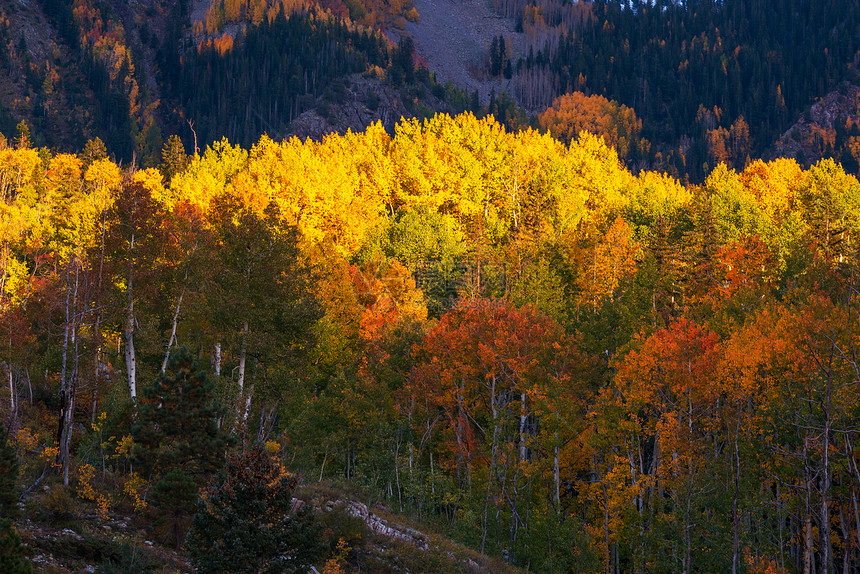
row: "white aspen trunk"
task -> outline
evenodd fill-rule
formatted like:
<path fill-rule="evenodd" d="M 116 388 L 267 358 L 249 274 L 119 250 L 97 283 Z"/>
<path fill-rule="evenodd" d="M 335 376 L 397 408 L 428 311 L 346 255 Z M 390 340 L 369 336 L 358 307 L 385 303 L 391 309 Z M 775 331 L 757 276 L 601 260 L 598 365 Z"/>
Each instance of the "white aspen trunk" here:
<path fill-rule="evenodd" d="M 60 446 L 60 451 L 58 454 L 58 461 L 62 467 L 66 464 L 62 447 L 64 443 L 64 435 L 66 431 L 66 412 L 68 409 L 68 388 L 67 373 L 69 332 L 71 327 L 70 312 L 71 299 L 70 270 L 71 262 L 67 268 L 66 283 L 66 293 L 64 333 L 61 357 L 60 400 L 60 408 L 58 429 L 57 436 L 57 442 Z M 69 486 L 66 481 L 65 486 Z"/>
<path fill-rule="evenodd" d="M 554 466 L 553 470 L 554 482 L 554 500 L 557 507 L 559 509 L 560 501 L 560 472 L 559 449 L 558 443 L 554 448 Z M 557 444 L 558 436 L 556 432 L 555 437 Z"/>
<path fill-rule="evenodd" d="M 217 342 L 214 346 L 213 369 L 216 375 L 220 377 L 221 375 L 222 356 L 221 351 L 221 343 Z"/>
<path fill-rule="evenodd" d="M 608 490 L 602 477 L 599 477 L 603 494 L 604 506 L 604 545 L 605 549 L 604 558 L 606 566 L 606 570 L 607 574 L 612 574 L 611 553 L 611 548 L 609 524 L 610 520 L 610 512 L 608 496 Z"/>
<path fill-rule="evenodd" d="M 822 559 L 821 570 L 822 574 L 831 574 L 832 553 L 829 502 L 830 477 L 829 458 L 829 448 L 830 444 L 829 437 L 830 428 L 829 409 L 829 395 L 828 397 L 828 407 L 825 413 L 825 422 L 823 456 L 823 474 L 821 490 L 821 519 L 820 528 Z"/>
<path fill-rule="evenodd" d="M 522 392 L 520 399 L 520 421 L 519 430 L 520 438 L 519 453 L 520 463 L 525 462 L 527 457 L 526 434 L 527 413 L 526 406 L 526 393 Z"/>
<path fill-rule="evenodd" d="M 69 451 L 74 413 L 75 393 L 73 381 L 74 376 L 69 376 L 68 369 L 68 354 L 70 338 L 74 343 L 76 338 L 75 327 L 75 317 L 77 306 L 79 271 L 75 255 L 71 264 L 75 266 L 75 278 L 74 289 L 72 289 L 69 276 L 71 270 L 67 268 L 67 282 L 64 337 L 63 344 L 61 374 L 61 414 L 59 438 L 59 456 L 63 474 L 63 485 L 69 487 L 69 473 L 70 455 Z"/>
<path fill-rule="evenodd" d="M 434 468 L 433 453 L 431 449 L 430 454 L 430 466 L 431 488 L 431 495 L 435 497 L 435 472 Z M 855 503 L 855 513 L 856 511 L 856 501 Z"/>
<path fill-rule="evenodd" d="M 241 421 L 241 434 L 243 442 L 244 443 L 245 436 L 247 428 L 247 422 L 250 414 L 252 398 L 254 390 L 254 382 L 252 381 L 249 387 L 245 397 L 245 401 L 242 414 Z"/>
<path fill-rule="evenodd" d="M 175 344 L 178 321 L 185 289 L 183 288 L 178 299 L 176 307 L 173 315 L 171 335 L 166 348 L 165 355 L 162 364 L 161 371 L 163 374 L 166 370 L 170 355 L 171 348 Z"/>
<path fill-rule="evenodd" d="M 238 370 L 238 378 L 237 382 L 240 396 L 241 398 L 244 388 L 244 384 L 246 369 L 247 349 L 246 345 L 247 341 L 248 327 L 247 319 L 243 324 L 243 328 L 241 336 L 241 342 L 239 363 Z"/>
<path fill-rule="evenodd" d="M 100 328 L 100 322 L 102 317 L 101 302 L 105 250 L 106 218 L 106 210 L 102 210 L 101 231 L 101 241 L 98 279 L 95 304 L 96 309 L 96 313 L 93 331 L 93 339 L 94 361 L 92 402 L 91 409 L 92 422 L 94 424 L 97 416 L 99 395 L 101 346 L 102 342 Z"/>
<path fill-rule="evenodd" d="M 93 366 L 94 370 L 93 377 L 93 386 L 91 412 L 92 422 L 95 423 L 98 408 L 100 369 L 101 341 L 99 329 L 100 329 L 101 310 L 97 310 L 93 333 L 94 344 L 93 349 L 94 354 L 93 361 Z"/>
<path fill-rule="evenodd" d="M 739 516 L 738 505 L 739 493 L 740 465 L 738 439 L 738 435 L 740 430 L 740 418 L 738 418 L 735 432 L 734 443 L 734 450 L 732 458 L 732 465 L 734 469 L 733 475 L 734 489 L 732 507 L 733 535 L 732 568 L 732 574 L 737 574 L 739 566 Z"/>
<path fill-rule="evenodd" d="M 124 342 L 126 369 L 130 395 L 132 402 L 136 404 L 136 356 L 134 344 L 134 317 L 133 298 L 129 293 L 129 304 L 124 333 Z"/>
<path fill-rule="evenodd" d="M 135 237 L 133 232 L 129 242 L 129 263 L 127 281 L 127 295 L 128 299 L 127 306 L 126 322 L 124 332 L 125 355 L 126 369 L 130 395 L 132 401 L 136 406 L 136 356 L 134 342 L 135 317 L 134 312 L 133 271 L 133 254 Z"/>
<path fill-rule="evenodd" d="M 17 404 L 15 390 L 14 385 L 12 367 L 10 363 L 7 366 L 10 401 L 10 411 L 14 420 L 16 416 L 17 408 Z"/>
<path fill-rule="evenodd" d="M 808 469 L 804 469 L 805 474 L 804 478 L 805 496 L 805 514 L 804 518 L 805 540 L 804 565 L 803 570 L 804 574 L 811 574 L 812 570 L 812 564 L 814 553 L 814 546 L 812 524 L 811 492 L 812 486 L 812 481 Z M 808 461 L 808 433 L 804 440 L 804 447 L 803 458 L 805 462 Z"/>
<path fill-rule="evenodd" d="M 860 509 L 858 509 L 858 504 L 857 500 L 856 493 L 852 487 L 851 492 L 852 505 L 855 519 L 855 530 L 857 538 L 858 547 L 860 547 Z"/>
<path fill-rule="evenodd" d="M 240 351 L 240 355 L 238 369 L 238 377 L 237 381 L 238 387 L 237 406 L 234 427 L 238 427 L 238 429 L 242 434 L 244 431 L 244 422 L 250 407 L 250 396 L 246 397 L 244 392 L 247 358 L 247 349 L 246 344 L 248 328 L 248 322 L 245 320 L 241 334 Z M 243 406 L 243 399 L 247 402 Z"/>
<path fill-rule="evenodd" d="M 493 424 L 493 436 L 491 448 L 491 456 L 490 467 L 487 481 L 487 485 L 483 515 L 483 527 L 481 547 L 481 553 L 484 553 L 486 539 L 488 527 L 488 508 L 491 489 L 495 467 L 499 427 L 498 422 L 498 408 L 496 396 L 496 377 L 492 375 L 490 390 L 490 403 L 492 412 Z"/>
<path fill-rule="evenodd" d="M 462 488 L 462 479 L 460 475 L 463 466 L 465 448 L 462 433 L 462 424 L 465 419 L 463 411 L 464 400 L 463 393 L 459 385 L 457 388 L 457 419 L 455 425 L 455 432 L 458 451 L 458 465 L 457 469 L 458 477 L 458 487 Z M 463 381 L 463 387 L 465 384 Z"/>
<path fill-rule="evenodd" d="M 402 504 L 402 499 L 400 482 L 399 477 L 399 453 L 400 441 L 398 440 L 395 444 L 394 458 L 395 474 L 399 508 L 400 513 L 404 512 L 403 511 Z"/>

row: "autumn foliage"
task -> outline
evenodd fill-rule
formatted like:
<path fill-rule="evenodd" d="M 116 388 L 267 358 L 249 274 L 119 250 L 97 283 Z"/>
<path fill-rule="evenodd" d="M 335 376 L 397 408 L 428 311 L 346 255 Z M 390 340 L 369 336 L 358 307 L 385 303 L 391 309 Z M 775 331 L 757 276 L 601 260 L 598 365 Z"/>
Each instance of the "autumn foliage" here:
<path fill-rule="evenodd" d="M 192 503 L 201 495 L 189 544 L 198 567 L 215 571 L 246 561 L 256 571 L 288 559 L 315 561 L 289 549 L 312 547 L 313 521 L 289 508 L 297 471 L 307 480 L 343 479 L 394 509 L 433 521 L 470 545 L 541 571 L 828 571 L 860 559 L 857 537 L 857 238 L 860 183 L 830 159 L 804 169 L 792 160 L 751 161 L 741 172 L 720 163 L 700 186 L 687 186 L 663 173 L 629 173 L 605 138 L 583 132 L 566 144 L 534 130 L 510 133 L 492 119 L 467 115 L 402 121 L 392 135 L 379 126 L 313 141 L 262 139 L 248 151 L 223 140 L 190 157 L 169 142 L 161 170 L 125 170 L 109 159 L 7 146 L 0 149 L 0 372 L 3 384 L 0 406 L 28 479 L 54 470 L 77 496 L 105 512 L 164 512 L 151 528 L 163 543 L 178 544 L 191 524 Z M 207 549 L 217 542 L 235 562 L 213 563 Z M 203 489 L 232 446 L 228 464 L 213 486 Z M 241 513 L 243 528 L 264 533 L 246 541 L 231 513 Z M 254 560 L 242 558 L 255 543 L 263 548 Z"/>

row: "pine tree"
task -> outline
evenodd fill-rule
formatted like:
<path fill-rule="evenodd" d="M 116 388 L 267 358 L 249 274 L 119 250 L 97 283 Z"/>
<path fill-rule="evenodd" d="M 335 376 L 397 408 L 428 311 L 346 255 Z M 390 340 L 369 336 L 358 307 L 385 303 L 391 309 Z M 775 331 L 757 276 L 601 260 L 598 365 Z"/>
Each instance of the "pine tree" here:
<path fill-rule="evenodd" d="M 18 516 L 16 485 L 18 474 L 18 464 L 15 451 L 9 443 L 6 429 L 4 425 L 0 423 L 0 572 L 7 574 L 27 574 L 32 572 L 32 567 L 24 557 L 20 538 L 13 524 L 12 519 Z"/>
<path fill-rule="evenodd" d="M 96 137 L 96 138 L 88 140 L 79 156 L 84 170 L 90 166 L 94 162 L 98 160 L 107 159 L 108 155 L 104 142 L 100 138 Z"/>
<path fill-rule="evenodd" d="M 18 509 L 17 505 L 16 482 L 18 475 L 18 463 L 16 454 L 13 448 L 9 443 L 8 438 L 7 431 L 4 425 L 0 423 L 0 518 L 16 518 Z"/>
<path fill-rule="evenodd" d="M 288 474 L 267 452 L 255 445 L 244 454 L 231 456 L 216 483 L 199 504 L 186 544 L 192 563 L 200 573 L 229 572 L 236 574 L 265 572 L 282 573 L 304 572 L 317 558 L 321 550 L 319 530 L 311 511 L 306 507 L 297 513 L 292 512 L 292 494 L 297 484 L 296 477 Z"/>
<path fill-rule="evenodd" d="M 190 525 L 197 501 L 197 489 L 192 478 L 179 468 L 175 468 L 165 475 L 158 483 L 152 493 L 152 502 L 158 511 L 155 526 L 167 529 L 165 538 L 174 542 L 177 552 L 180 548 Z"/>
<path fill-rule="evenodd" d="M 217 427 L 217 419 L 224 413 L 213 395 L 215 386 L 187 349 L 181 348 L 172 355 L 166 372 L 160 374 L 152 384 L 141 390 L 142 398 L 138 422 L 132 429 L 135 445 L 135 458 L 138 465 L 149 472 L 159 473 L 167 469 L 180 467 L 188 474 L 201 480 L 220 466 L 224 452 L 230 445 L 231 439 Z"/>
<path fill-rule="evenodd" d="M 161 170 L 168 182 L 174 175 L 183 171 L 188 163 L 188 157 L 186 154 L 184 145 L 178 135 L 173 134 L 169 137 L 162 149 L 162 159 Z"/>

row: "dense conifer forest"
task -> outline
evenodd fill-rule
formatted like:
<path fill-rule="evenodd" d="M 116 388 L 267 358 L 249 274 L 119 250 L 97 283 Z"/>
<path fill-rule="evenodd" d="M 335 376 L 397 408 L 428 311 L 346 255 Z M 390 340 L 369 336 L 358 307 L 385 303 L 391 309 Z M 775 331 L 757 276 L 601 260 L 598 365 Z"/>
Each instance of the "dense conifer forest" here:
<path fill-rule="evenodd" d="M 533 2 L 495 0 L 499 10 L 517 18 L 519 27 L 528 29 L 531 47 L 527 56 L 512 64 L 522 78 L 519 94 L 525 105 L 547 107 L 554 97 L 573 90 L 601 96 L 634 109 L 643 122 L 642 136 L 654 146 L 650 151 L 635 149 L 634 159 L 646 154 L 656 166 L 699 181 L 721 161 L 742 169 L 750 158 L 761 157 L 810 104 L 845 81 L 857 81 L 860 13 L 857 3 L 837 1 L 812 3 L 805 0 L 783 0 L 765 3 L 742 0 L 632 1 L 603 0 L 571 4 L 552 0 Z M 855 162 L 846 141 L 859 133 L 855 124 L 844 117 L 835 122 L 835 133 L 819 133 L 823 155 Z M 797 160 L 811 164 L 819 157 L 802 157 Z"/>

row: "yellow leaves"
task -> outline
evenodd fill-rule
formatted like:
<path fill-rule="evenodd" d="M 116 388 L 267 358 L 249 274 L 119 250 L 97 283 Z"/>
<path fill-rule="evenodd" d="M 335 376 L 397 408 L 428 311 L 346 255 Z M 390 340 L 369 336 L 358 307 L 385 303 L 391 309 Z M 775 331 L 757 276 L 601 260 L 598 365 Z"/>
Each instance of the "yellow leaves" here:
<path fill-rule="evenodd" d="M 563 185 L 555 190 L 556 210 L 554 217 L 556 231 L 561 232 L 576 225 L 584 218 L 594 216 L 598 217 L 620 212 L 628 204 L 627 191 L 633 180 L 632 175 L 623 168 L 615 151 L 607 146 L 602 139 L 587 132 L 581 132 L 578 139 L 572 143 L 563 160 Z"/>
<path fill-rule="evenodd" d="M 111 504 L 111 500 L 109 495 L 98 493 L 95 489 L 93 482 L 95 474 L 95 470 L 93 466 L 88 464 L 83 464 L 78 470 L 78 484 L 77 491 L 79 496 L 85 500 L 96 502 L 97 508 L 100 518 L 106 521 L 109 517 L 108 512 Z"/>
<path fill-rule="evenodd" d="M 40 454 L 40 459 L 46 464 L 50 464 L 52 467 L 59 468 L 62 466 L 57 462 L 57 458 L 59 454 L 59 447 L 54 447 L 46 446 Z"/>
<path fill-rule="evenodd" d="M 122 175 L 118 166 L 108 159 L 100 159 L 95 161 L 88 167 L 83 179 L 94 187 L 94 191 L 92 198 L 96 206 L 100 210 L 107 209 L 111 198 L 113 194 L 120 186 L 122 182 Z"/>
<path fill-rule="evenodd" d="M 647 171 L 642 171 L 630 189 L 630 203 L 628 208 L 631 212 L 653 222 L 659 217 L 672 217 L 679 208 L 688 204 L 692 198 L 690 191 L 677 180 L 665 174 Z"/>
<path fill-rule="evenodd" d="M 17 149 L 7 147 L 0 150 L 0 200 L 7 203 L 20 194 L 32 189 L 39 175 L 42 164 L 37 151 L 29 148 Z M 30 193 L 30 201 L 35 202 L 35 193 Z"/>
<path fill-rule="evenodd" d="M 99 415 L 96 419 L 91 425 L 92 430 L 97 433 L 100 433 L 104 427 L 107 417 L 107 413 L 103 411 Z"/>
<path fill-rule="evenodd" d="M 596 310 L 604 299 L 611 299 L 622 278 L 636 271 L 636 258 L 640 256 L 641 249 L 632 239 L 632 232 L 629 226 L 621 217 L 617 217 L 607 231 L 596 241 L 586 242 L 585 246 L 572 246 L 570 257 L 575 260 L 577 267 L 580 271 L 575 281 L 579 294 L 578 301 L 579 305 L 590 305 Z"/>
<path fill-rule="evenodd" d="M 117 459 L 122 458 L 127 458 L 131 456 L 131 451 L 134 445 L 133 438 L 131 435 L 124 435 L 117 444 L 115 448 L 115 456 Z"/>
<path fill-rule="evenodd" d="M 143 496 L 148 485 L 147 481 L 140 477 L 136 472 L 132 472 L 126 479 L 123 484 L 122 490 L 131 500 L 136 511 L 144 510 L 147 506 L 147 504 Z"/>
<path fill-rule="evenodd" d="M 176 194 L 172 193 L 172 189 L 165 189 L 163 182 L 163 176 L 159 170 L 154 168 L 146 168 L 148 169 L 138 171 L 134 173 L 133 180 L 136 183 L 140 183 L 150 194 L 153 199 L 164 206 L 171 211 L 178 201 Z"/>
<path fill-rule="evenodd" d="M 92 483 L 95 474 L 95 470 L 93 466 L 85 463 L 78 468 L 78 483 L 77 492 L 80 497 L 86 500 L 95 501 L 98 496 Z"/>
<path fill-rule="evenodd" d="M 1 265 L 0 268 L 0 286 L 3 292 L 9 299 L 12 305 L 19 305 L 25 300 L 27 295 L 30 277 L 29 270 L 24 262 L 11 255 L 4 260 L 0 259 L 0 265 L 5 263 L 5 271 Z M 4 297 L 0 297 L 1 302 Z"/>

